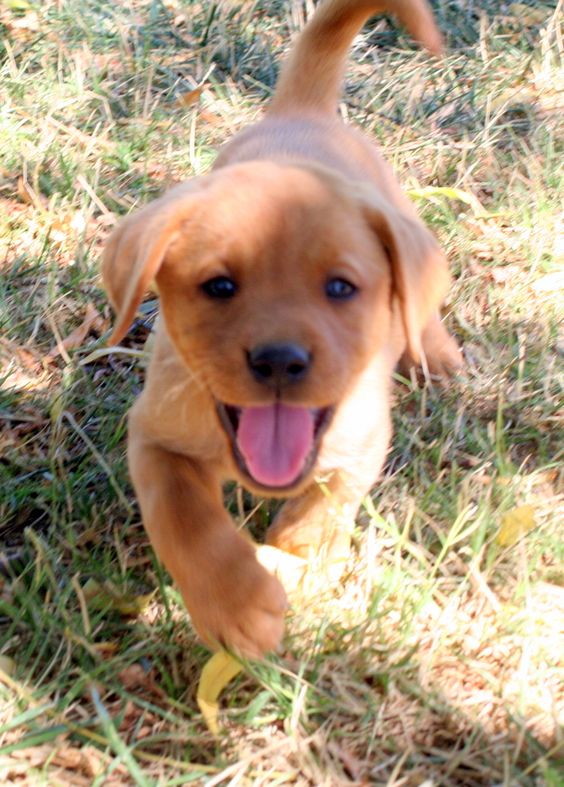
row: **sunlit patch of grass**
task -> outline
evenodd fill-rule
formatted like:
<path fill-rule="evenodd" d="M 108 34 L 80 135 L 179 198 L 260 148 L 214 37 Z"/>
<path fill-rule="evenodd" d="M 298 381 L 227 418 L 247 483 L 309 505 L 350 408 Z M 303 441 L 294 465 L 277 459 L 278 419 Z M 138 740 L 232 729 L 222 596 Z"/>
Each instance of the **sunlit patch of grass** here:
<path fill-rule="evenodd" d="M 208 171 L 220 142 L 257 117 L 274 84 L 279 59 L 311 10 L 309 5 L 257 1 L 234 4 L 142 0 L 115 3 L 18 0 L 0 8 L 0 529 L 0 653 L 10 674 L 0 674 L 0 782 L 36 784 L 227 783 L 512 785 L 558 785 L 558 748 L 561 744 L 564 556 L 559 524 L 562 519 L 562 394 L 561 271 L 562 46 L 554 3 L 434 2 L 449 48 L 444 62 L 430 61 L 386 21 L 376 21 L 355 40 L 341 112 L 376 138 L 449 255 L 454 276 L 445 318 L 465 347 L 467 370 L 446 388 L 418 388 L 399 378 L 396 384 L 395 437 L 386 471 L 361 512 L 346 582 L 316 603 L 296 605 L 289 620 L 285 652 L 251 668 L 224 692 L 224 737 L 218 743 L 204 727 L 195 702 L 195 686 L 208 653 L 197 643 L 177 593 L 153 556 L 139 521 L 124 458 L 125 412 L 143 382 L 142 352 L 151 323 L 140 318 L 128 339 L 130 353 L 88 359 L 108 334 L 110 313 L 97 275 L 100 247 L 118 217 L 180 179 Z M 61 341 L 80 325 L 88 308 L 100 315 L 86 341 L 61 352 Z M 501 528 L 524 506 L 531 521 L 506 544 Z M 229 507 L 243 521 L 258 502 L 231 490 Z M 249 518 L 254 533 L 263 533 L 272 508 L 264 503 Z M 459 189 L 465 200 L 449 197 L 445 190 Z"/>

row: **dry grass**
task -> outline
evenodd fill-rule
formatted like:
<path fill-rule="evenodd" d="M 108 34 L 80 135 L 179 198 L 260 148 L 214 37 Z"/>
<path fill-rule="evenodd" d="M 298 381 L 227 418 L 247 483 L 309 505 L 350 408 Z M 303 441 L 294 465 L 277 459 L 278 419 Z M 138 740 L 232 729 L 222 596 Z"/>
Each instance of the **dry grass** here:
<path fill-rule="evenodd" d="M 224 736 L 217 742 L 204 727 L 195 702 L 195 687 L 207 653 L 196 641 L 174 588 L 151 554 L 138 518 L 124 463 L 124 412 L 143 381 L 143 347 L 151 324 L 151 303 L 127 339 L 127 353 L 97 356 L 110 322 L 96 267 L 101 243 L 118 216 L 182 178 L 207 170 L 221 141 L 257 116 L 275 81 L 276 63 L 309 12 L 310 4 L 274 2 L 202 3 L 178 0 L 101 3 L 94 0 L 12 0 L 1 7 L 0 152 L 0 783 L 10 785 L 220 785 L 561 785 L 564 704 L 564 549 L 562 539 L 562 423 L 561 240 L 563 51 L 560 3 L 436 0 L 435 7 L 451 48 L 443 64 L 429 61 L 383 20 L 371 25 L 356 39 L 342 112 L 376 137 L 449 253 L 456 278 L 446 318 L 464 345 L 468 372 L 445 390 L 419 389 L 398 379 L 395 440 L 388 467 L 361 514 L 349 574 L 339 591 L 293 610 L 283 654 L 249 669 L 224 694 Z M 263 501 L 250 517 L 252 531 L 261 534 L 272 510 Z M 246 516 L 258 502 L 241 497 L 230 491 L 235 516 Z"/>

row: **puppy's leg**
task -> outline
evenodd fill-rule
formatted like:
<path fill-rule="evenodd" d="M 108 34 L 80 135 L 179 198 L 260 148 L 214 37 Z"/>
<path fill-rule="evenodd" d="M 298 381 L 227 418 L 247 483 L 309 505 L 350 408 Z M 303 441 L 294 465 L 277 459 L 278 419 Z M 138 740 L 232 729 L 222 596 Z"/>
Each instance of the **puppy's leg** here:
<path fill-rule="evenodd" d="M 464 363 L 461 350 L 456 341 L 448 332 L 437 313 L 428 322 L 422 333 L 421 341 L 428 369 L 431 375 L 445 378 L 464 367 Z M 401 371 L 408 374 L 414 363 L 407 350 L 400 359 L 399 366 Z"/>
<path fill-rule="evenodd" d="M 350 554 L 351 536 L 357 511 L 374 478 L 374 467 L 363 477 L 355 476 L 354 481 L 339 471 L 334 471 L 327 480 L 312 484 L 298 497 L 288 500 L 281 509 L 267 533 L 266 540 L 268 544 L 310 560 L 324 574 L 331 580 L 338 580 L 342 574 Z"/>
<path fill-rule="evenodd" d="M 260 657 L 277 646 L 282 636 L 286 597 L 282 585 L 257 562 L 253 545 L 237 532 L 222 504 L 220 483 L 212 467 L 169 452 L 142 440 L 135 433 L 130 437 L 129 452 L 130 470 L 141 507 L 145 527 L 156 552 L 174 579 L 180 590 L 195 627 L 204 641 L 213 647 L 225 644 L 248 657 Z"/>

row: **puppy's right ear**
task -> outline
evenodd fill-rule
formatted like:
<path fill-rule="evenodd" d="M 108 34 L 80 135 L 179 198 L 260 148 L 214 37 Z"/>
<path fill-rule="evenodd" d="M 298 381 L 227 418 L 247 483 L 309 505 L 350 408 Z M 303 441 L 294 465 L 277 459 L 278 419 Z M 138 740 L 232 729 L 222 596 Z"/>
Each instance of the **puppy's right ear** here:
<path fill-rule="evenodd" d="M 190 181 L 174 188 L 162 197 L 124 219 L 113 232 L 107 241 L 102 260 L 102 277 L 107 293 L 117 315 L 117 320 L 109 340 L 109 344 L 117 344 L 126 335 L 141 301 L 162 264 L 169 246 L 180 230 L 181 225 L 193 209 L 200 186 L 196 181 Z"/>
<path fill-rule="evenodd" d="M 363 204 L 369 223 L 378 236 L 386 251 L 390 262 L 393 288 L 398 299 L 405 332 L 408 353 L 414 363 L 421 363 L 425 368 L 422 337 L 429 320 L 436 314 L 447 291 L 450 279 L 446 259 L 433 235 L 418 217 L 395 207 L 372 191 L 365 191 Z"/>

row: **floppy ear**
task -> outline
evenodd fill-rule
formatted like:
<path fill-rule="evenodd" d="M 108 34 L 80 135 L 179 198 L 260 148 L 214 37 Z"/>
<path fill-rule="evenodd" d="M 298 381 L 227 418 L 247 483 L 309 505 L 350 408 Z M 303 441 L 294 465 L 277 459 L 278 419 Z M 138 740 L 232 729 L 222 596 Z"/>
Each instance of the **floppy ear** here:
<path fill-rule="evenodd" d="M 416 363 L 425 363 L 422 348 L 422 332 L 446 295 L 450 279 L 446 259 L 433 235 L 420 220 L 381 200 L 375 195 L 371 195 L 368 210 L 369 221 L 385 248 L 390 259 L 393 287 L 399 301 L 409 354 Z"/>
<path fill-rule="evenodd" d="M 125 336 L 140 303 L 163 262 L 168 248 L 194 204 L 194 193 L 200 189 L 194 180 L 174 188 L 162 197 L 124 219 L 113 232 L 107 242 L 102 261 L 102 278 L 110 300 L 117 314 L 117 320 L 108 343 L 116 344 Z"/>

